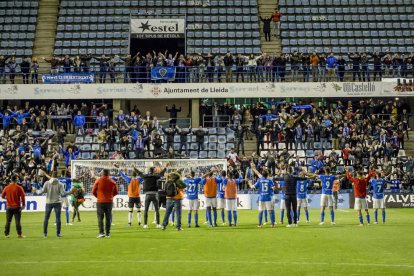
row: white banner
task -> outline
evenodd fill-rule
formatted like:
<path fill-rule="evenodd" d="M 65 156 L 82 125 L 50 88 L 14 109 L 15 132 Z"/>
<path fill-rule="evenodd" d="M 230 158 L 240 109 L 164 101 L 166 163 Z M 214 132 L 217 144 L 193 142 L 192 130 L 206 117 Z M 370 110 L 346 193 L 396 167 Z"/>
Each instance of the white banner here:
<path fill-rule="evenodd" d="M 309 83 L 165 83 L 145 84 L 137 83 L 125 84 L 121 83 L 109 84 L 30 84 L 0 85 L 0 100 L 31 99 L 77 99 L 157 99 L 212 98 L 236 98 L 269 97 L 335 97 L 339 98 L 360 97 L 394 97 L 399 96 L 414 95 L 414 92 L 402 92 L 395 90 L 395 84 L 391 82 L 374 82 L 314 83 Z"/>
<path fill-rule="evenodd" d="M 384 78 L 383 80 L 382 78 L 382 82 L 390 84 L 392 86 L 392 90 L 391 91 L 387 91 L 390 95 L 395 96 L 413 96 L 414 94 L 414 78 Z M 384 95 L 384 96 L 388 96 L 388 95 Z"/>
<path fill-rule="evenodd" d="M 141 18 L 139 19 L 131 19 L 131 36 L 135 38 L 149 39 L 152 38 L 185 38 L 185 20 L 178 18 L 163 18 L 155 19 Z"/>

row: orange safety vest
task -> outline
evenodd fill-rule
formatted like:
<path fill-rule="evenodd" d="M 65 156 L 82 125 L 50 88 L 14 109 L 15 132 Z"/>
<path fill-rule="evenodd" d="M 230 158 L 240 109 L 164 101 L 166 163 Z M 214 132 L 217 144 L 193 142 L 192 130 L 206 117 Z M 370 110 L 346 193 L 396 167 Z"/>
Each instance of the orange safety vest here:
<path fill-rule="evenodd" d="M 137 178 L 133 178 L 130 180 L 130 184 L 128 186 L 128 196 L 134 198 L 140 197 L 140 184 L 138 179 Z"/>
<path fill-rule="evenodd" d="M 237 197 L 237 188 L 236 181 L 233 179 L 228 179 L 226 184 L 224 192 L 225 192 L 225 198 L 228 199 L 236 199 Z"/>
<path fill-rule="evenodd" d="M 333 191 L 334 192 L 338 192 L 339 190 L 340 183 L 338 179 L 336 180 L 334 180 L 332 189 Z"/>
<path fill-rule="evenodd" d="M 204 193 L 205 197 L 210 198 L 215 198 L 217 195 L 217 184 L 215 178 L 216 177 L 208 177 L 210 178 L 206 178 L 206 182 L 204 186 Z"/>

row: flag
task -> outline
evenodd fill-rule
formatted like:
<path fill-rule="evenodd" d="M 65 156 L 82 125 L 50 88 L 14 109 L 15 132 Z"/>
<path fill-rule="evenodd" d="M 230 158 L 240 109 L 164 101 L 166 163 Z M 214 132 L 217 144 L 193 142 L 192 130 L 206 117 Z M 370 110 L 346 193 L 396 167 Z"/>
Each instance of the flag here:
<path fill-rule="evenodd" d="M 175 80 L 175 74 L 176 70 L 174 66 L 170 66 L 166 67 L 157 66 L 157 67 L 152 68 L 151 73 L 151 79 L 154 80 L 164 80 L 171 81 Z"/>

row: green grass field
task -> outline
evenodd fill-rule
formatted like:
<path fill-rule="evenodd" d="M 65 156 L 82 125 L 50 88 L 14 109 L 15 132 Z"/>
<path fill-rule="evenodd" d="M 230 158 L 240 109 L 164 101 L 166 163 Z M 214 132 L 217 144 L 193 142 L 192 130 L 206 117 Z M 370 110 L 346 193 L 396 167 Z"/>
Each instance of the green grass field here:
<path fill-rule="evenodd" d="M 114 212 L 114 224 L 111 238 L 97 239 L 97 221 L 95 212 L 82 212 L 82 223 L 76 223 L 72 226 L 62 225 L 63 239 L 56 238 L 53 218 L 49 224 L 49 237 L 44 239 L 42 233 L 43 213 L 24 213 L 22 219 L 23 231 L 26 239 L 17 239 L 14 225 L 9 239 L 0 238 L 0 275 L 133 275 L 254 275 L 264 275 L 270 273 L 304 275 L 356 275 L 360 274 L 381 275 L 414 275 L 414 228 L 413 211 L 408 209 L 387 209 L 387 224 L 358 227 L 356 213 L 352 210 L 337 210 L 336 215 L 336 226 L 331 226 L 329 222 L 323 226 L 318 226 L 319 210 L 311 210 L 311 224 L 300 224 L 298 228 L 288 228 L 279 224 L 273 229 L 268 225 L 261 229 L 257 228 L 257 211 L 239 211 L 239 224 L 237 228 L 222 226 L 215 228 L 208 228 L 204 225 L 200 228 L 186 228 L 179 232 L 170 226 L 166 231 L 155 229 L 154 224 L 148 229 L 127 226 L 127 212 Z M 5 221 L 5 216 L 2 212 L 0 219 L 2 228 Z M 184 226 L 187 221 L 186 211 L 183 216 Z M 204 220 L 204 211 L 199 216 Z M 149 218 L 153 219 L 152 212 Z"/>

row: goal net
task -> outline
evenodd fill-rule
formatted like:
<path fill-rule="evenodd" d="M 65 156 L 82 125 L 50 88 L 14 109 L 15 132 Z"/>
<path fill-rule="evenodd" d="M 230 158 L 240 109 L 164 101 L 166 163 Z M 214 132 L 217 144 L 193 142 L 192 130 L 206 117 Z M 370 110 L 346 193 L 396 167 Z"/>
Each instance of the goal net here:
<path fill-rule="evenodd" d="M 111 178 L 118 184 L 119 194 L 126 194 L 128 185 L 120 175 L 119 172 L 120 170 L 131 178 L 134 166 L 143 173 L 147 173 L 151 167 L 155 167 L 155 172 L 161 172 L 166 166 L 166 172 L 181 170 L 183 176 L 190 174 L 191 170 L 195 172 L 196 176 L 200 176 L 208 172 L 214 168 L 221 170 L 227 170 L 227 161 L 224 159 L 147 159 L 143 160 L 72 160 L 71 165 L 71 179 L 79 178 L 83 185 L 87 194 L 90 194 L 96 178 L 100 177 L 103 170 L 108 168 Z"/>

